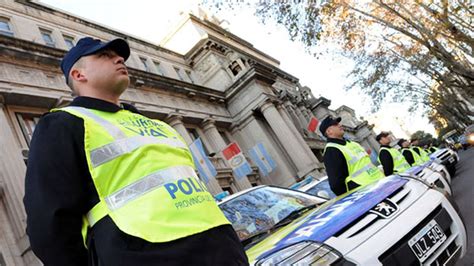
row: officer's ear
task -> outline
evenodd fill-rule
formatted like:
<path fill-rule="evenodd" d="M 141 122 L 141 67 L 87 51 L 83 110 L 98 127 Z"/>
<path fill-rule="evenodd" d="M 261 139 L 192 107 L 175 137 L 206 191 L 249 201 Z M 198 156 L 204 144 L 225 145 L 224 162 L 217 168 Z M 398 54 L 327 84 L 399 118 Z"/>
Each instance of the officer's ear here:
<path fill-rule="evenodd" d="M 82 82 L 87 81 L 87 79 L 85 75 L 84 67 L 85 61 L 84 63 L 84 58 L 80 58 L 72 67 L 71 69 L 69 78 L 73 81 L 78 82 Z"/>
<path fill-rule="evenodd" d="M 82 70 L 83 69 L 77 68 L 73 68 L 70 73 L 70 78 L 75 81 L 78 82 L 82 82 L 87 81 L 87 79 Z"/>

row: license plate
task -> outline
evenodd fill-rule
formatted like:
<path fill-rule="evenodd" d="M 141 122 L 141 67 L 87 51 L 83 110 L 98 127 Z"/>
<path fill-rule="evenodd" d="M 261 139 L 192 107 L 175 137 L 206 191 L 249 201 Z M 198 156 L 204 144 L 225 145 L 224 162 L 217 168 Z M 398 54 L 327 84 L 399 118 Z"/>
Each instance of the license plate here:
<path fill-rule="evenodd" d="M 408 243 L 411 249 L 416 256 L 420 262 L 424 262 L 442 243 L 446 241 L 447 237 L 441 228 L 435 220 L 432 220 L 424 227 L 414 236 L 410 239 Z"/>

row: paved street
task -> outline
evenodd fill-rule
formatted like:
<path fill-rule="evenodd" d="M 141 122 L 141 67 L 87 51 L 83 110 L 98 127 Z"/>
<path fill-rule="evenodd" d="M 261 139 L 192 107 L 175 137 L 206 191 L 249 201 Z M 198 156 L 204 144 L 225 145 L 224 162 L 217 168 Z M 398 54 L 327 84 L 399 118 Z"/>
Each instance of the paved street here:
<path fill-rule="evenodd" d="M 474 189 L 474 148 L 471 148 L 465 151 L 459 151 L 460 160 L 457 166 L 457 171 L 456 176 L 453 180 L 452 188 L 453 188 L 455 200 L 461 210 L 466 226 L 468 237 L 468 243 L 467 254 L 462 260 L 458 262 L 458 265 L 474 265 Z"/>

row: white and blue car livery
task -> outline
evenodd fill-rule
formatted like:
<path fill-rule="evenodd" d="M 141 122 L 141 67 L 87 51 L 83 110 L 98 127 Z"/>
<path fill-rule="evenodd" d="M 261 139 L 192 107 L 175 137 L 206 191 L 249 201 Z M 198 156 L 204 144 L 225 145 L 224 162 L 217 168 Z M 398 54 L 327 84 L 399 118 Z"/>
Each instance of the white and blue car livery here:
<path fill-rule="evenodd" d="M 443 263 L 456 260 L 466 252 L 466 235 L 464 225 L 449 201 L 440 193 L 415 180 L 397 176 L 391 176 L 328 201 L 301 192 L 270 186 L 260 186 L 231 196 L 220 203 L 220 207 L 231 222 L 246 248 L 246 252 L 252 264 L 259 265 L 395 265 Z"/>

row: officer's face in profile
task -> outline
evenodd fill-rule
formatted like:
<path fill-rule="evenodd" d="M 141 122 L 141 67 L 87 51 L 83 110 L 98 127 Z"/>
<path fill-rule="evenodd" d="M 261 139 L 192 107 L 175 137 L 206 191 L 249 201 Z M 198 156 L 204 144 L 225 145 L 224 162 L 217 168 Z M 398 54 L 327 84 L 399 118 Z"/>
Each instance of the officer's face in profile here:
<path fill-rule="evenodd" d="M 110 49 L 103 49 L 94 54 L 82 57 L 82 61 L 81 74 L 88 87 L 92 87 L 107 93 L 111 93 L 120 95 L 128 86 L 130 81 L 127 68 L 125 65 L 124 58 L 119 55 L 114 51 Z"/>
<path fill-rule="evenodd" d="M 380 140 L 380 143 L 383 145 L 388 145 L 391 141 L 391 140 L 390 136 L 384 136 L 386 137 L 382 137 Z"/>
<path fill-rule="evenodd" d="M 331 126 L 326 130 L 326 132 L 327 136 L 331 138 L 338 138 L 342 139 L 344 134 L 344 130 L 341 124 L 339 123 L 336 124 Z"/>

